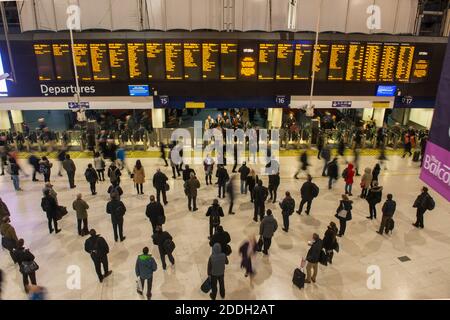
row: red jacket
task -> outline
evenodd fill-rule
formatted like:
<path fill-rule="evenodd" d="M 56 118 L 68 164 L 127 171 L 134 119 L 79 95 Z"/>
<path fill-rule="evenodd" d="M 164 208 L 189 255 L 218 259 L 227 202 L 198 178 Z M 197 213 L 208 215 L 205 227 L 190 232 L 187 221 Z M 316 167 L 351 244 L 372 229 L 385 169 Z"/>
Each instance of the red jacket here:
<path fill-rule="evenodd" d="M 353 164 L 348 164 L 347 171 L 347 175 L 345 179 L 346 184 L 353 184 L 353 180 L 355 173 L 355 171 L 353 169 Z"/>

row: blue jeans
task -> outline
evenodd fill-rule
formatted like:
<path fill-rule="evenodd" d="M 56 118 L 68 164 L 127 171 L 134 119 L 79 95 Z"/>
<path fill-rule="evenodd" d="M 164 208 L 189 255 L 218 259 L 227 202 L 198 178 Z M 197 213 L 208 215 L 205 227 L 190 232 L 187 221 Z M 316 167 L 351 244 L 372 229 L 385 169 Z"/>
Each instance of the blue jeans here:
<path fill-rule="evenodd" d="M 19 176 L 17 175 L 12 175 L 11 178 L 12 176 L 13 183 L 15 190 L 19 190 L 20 189 L 19 182 Z"/>
<path fill-rule="evenodd" d="M 352 184 L 346 184 L 345 187 L 345 194 L 351 194 L 352 188 Z"/>

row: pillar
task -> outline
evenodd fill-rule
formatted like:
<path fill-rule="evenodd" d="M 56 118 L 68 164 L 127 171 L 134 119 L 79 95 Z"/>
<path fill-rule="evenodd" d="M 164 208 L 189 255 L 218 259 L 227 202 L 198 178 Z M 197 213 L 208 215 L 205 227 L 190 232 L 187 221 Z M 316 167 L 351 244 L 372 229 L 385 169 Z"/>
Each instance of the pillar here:
<path fill-rule="evenodd" d="M 11 110 L 10 113 L 11 113 L 12 121 L 14 125 L 15 130 L 18 132 L 23 132 L 23 127 L 22 125 L 24 121 L 23 119 L 23 115 L 21 110 Z"/>
<path fill-rule="evenodd" d="M 8 111 L 4 110 L 0 110 L 0 130 L 10 130 L 11 128 L 11 126 L 9 118 Z"/>

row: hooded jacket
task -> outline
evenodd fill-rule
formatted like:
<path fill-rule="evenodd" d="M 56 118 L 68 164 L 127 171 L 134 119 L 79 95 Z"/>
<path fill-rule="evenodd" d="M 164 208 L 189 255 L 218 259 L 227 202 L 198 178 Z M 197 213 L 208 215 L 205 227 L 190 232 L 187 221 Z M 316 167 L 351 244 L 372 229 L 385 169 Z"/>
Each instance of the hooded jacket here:
<path fill-rule="evenodd" d="M 197 197 L 197 189 L 201 188 L 200 187 L 200 183 L 198 179 L 195 177 L 193 177 L 191 178 L 185 182 L 185 187 L 186 193 L 188 196 L 189 197 Z"/>
<path fill-rule="evenodd" d="M 268 215 L 263 218 L 263 219 L 260 225 L 260 235 L 264 237 L 265 238 L 272 238 L 274 234 L 278 227 L 278 225 L 276 219 L 272 216 L 274 215 Z"/>
<path fill-rule="evenodd" d="M 346 184 L 353 184 L 353 179 L 355 172 L 353 169 L 353 164 L 349 163 L 347 169 L 347 175 L 345 179 Z"/>
<path fill-rule="evenodd" d="M 311 263 L 319 263 L 320 253 L 322 249 L 322 241 L 321 239 L 317 239 L 312 245 L 308 251 L 307 255 L 306 260 Z"/>
<path fill-rule="evenodd" d="M 332 178 L 334 179 L 338 179 L 338 168 L 337 161 L 332 161 L 328 164 L 327 169 L 327 175 Z"/>
<path fill-rule="evenodd" d="M 168 179 L 166 175 L 162 172 L 160 171 L 158 171 L 154 174 L 153 179 L 153 187 L 158 190 L 165 190 L 165 186 Z"/>
<path fill-rule="evenodd" d="M 225 269 L 225 265 L 228 264 L 228 259 L 224 253 L 222 253 L 221 247 L 219 243 L 217 243 L 213 245 L 212 249 L 212 253 L 208 261 L 208 263 L 207 272 L 209 276 L 220 276 L 224 275 Z"/>
<path fill-rule="evenodd" d="M 396 202 L 393 200 L 386 200 L 382 208 L 383 216 L 386 217 L 391 217 L 394 215 L 396 208 Z"/>
<path fill-rule="evenodd" d="M 18 240 L 18 236 L 17 238 L 16 232 L 13 226 L 9 223 L 2 223 L 0 227 L 0 232 L 1 236 L 5 238 L 14 240 L 16 243 Z"/>
<path fill-rule="evenodd" d="M 370 168 L 366 168 L 364 171 L 364 173 L 361 179 L 361 187 L 366 189 L 370 188 L 370 185 L 372 181 L 372 177 L 371 170 Z"/>
<path fill-rule="evenodd" d="M 379 186 L 375 187 L 371 187 L 366 198 L 367 201 L 372 204 L 376 204 L 380 202 L 381 202 L 382 196 L 382 192 L 383 188 L 382 186 Z"/>
<path fill-rule="evenodd" d="M 150 254 L 146 255 L 147 254 L 142 254 L 137 257 L 137 260 L 135 266 L 135 270 L 136 276 L 141 278 L 142 279 L 151 279 L 153 275 L 153 274 L 157 269 L 157 265 L 155 260 Z"/>
<path fill-rule="evenodd" d="M 224 217 L 224 215 L 222 207 L 218 204 L 212 204 L 208 209 L 206 215 L 208 217 L 210 217 L 210 224 L 213 225 L 220 225 L 220 217 Z"/>

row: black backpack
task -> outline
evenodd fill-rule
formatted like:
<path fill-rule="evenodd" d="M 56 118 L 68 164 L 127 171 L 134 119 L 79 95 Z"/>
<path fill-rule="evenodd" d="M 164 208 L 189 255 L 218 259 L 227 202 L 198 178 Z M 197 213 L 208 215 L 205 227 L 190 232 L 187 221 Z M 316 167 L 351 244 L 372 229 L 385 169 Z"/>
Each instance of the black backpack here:
<path fill-rule="evenodd" d="M 346 179 L 348 174 L 348 168 L 345 168 L 342 173 L 342 178 Z"/>
<path fill-rule="evenodd" d="M 163 243 L 163 248 L 165 252 L 165 253 L 169 254 L 173 252 L 175 248 L 176 247 L 174 242 L 170 239 L 166 239 Z"/>
<path fill-rule="evenodd" d="M 391 234 L 395 226 L 395 223 L 393 219 L 391 218 L 387 220 L 386 225 L 387 230 L 391 232 Z"/>
<path fill-rule="evenodd" d="M 312 187 L 312 194 L 315 199 L 319 194 L 319 187 L 315 184 L 313 184 Z"/>
<path fill-rule="evenodd" d="M 45 197 L 43 197 L 41 201 L 41 207 L 43 210 L 43 211 L 47 212 L 49 210 L 49 206 L 48 199 Z"/>
<path fill-rule="evenodd" d="M 431 211 L 432 210 L 435 208 L 435 203 L 434 199 L 430 196 L 428 196 L 426 202 L 426 209 Z"/>

